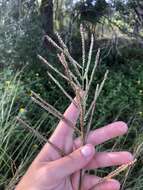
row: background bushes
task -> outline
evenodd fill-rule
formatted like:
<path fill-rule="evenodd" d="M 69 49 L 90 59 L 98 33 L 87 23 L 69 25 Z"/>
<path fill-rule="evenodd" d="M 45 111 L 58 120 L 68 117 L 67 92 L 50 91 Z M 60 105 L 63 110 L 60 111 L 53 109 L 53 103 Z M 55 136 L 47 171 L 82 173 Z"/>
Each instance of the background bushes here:
<path fill-rule="evenodd" d="M 0 96 L 0 153 L 0 188 L 3 189 L 7 188 L 11 189 L 27 168 L 30 163 L 43 145 L 43 142 L 39 141 L 33 134 L 26 132 L 16 120 L 16 116 L 19 115 L 29 123 L 34 128 L 48 138 L 59 121 L 40 108 L 31 101 L 31 89 L 39 94 L 46 100 L 63 113 L 69 102 L 50 79 L 47 75 L 47 67 L 38 60 L 37 54 L 41 54 L 51 62 L 54 66 L 59 68 L 59 64 L 55 50 L 51 48 L 44 38 L 45 34 L 41 16 L 41 10 L 37 1 L 23 1 L 21 6 L 17 5 L 18 1 L 2 1 L 0 4 L 1 15 L 0 20 Z M 120 120 L 126 121 L 129 127 L 129 133 L 125 136 L 111 141 L 101 146 L 97 147 L 97 149 L 129 150 L 135 153 L 139 145 L 142 145 L 143 137 L 143 130 L 142 126 L 143 120 L 143 53 L 141 40 L 128 35 L 121 30 L 117 29 L 116 23 L 110 27 L 112 23 L 104 17 L 110 13 L 100 14 L 100 8 L 96 19 L 92 16 L 92 12 L 88 15 L 88 20 L 80 16 L 80 12 L 81 4 L 74 5 L 67 2 L 67 4 L 60 4 L 64 9 L 57 8 L 55 15 L 55 20 L 54 27 L 58 29 L 68 46 L 74 57 L 81 62 L 81 44 L 79 32 L 79 25 L 82 20 L 86 29 L 86 49 L 89 50 L 90 34 L 93 33 L 96 41 L 94 49 L 95 55 L 98 48 L 101 47 L 101 61 L 98 66 L 96 74 L 93 83 L 93 90 L 107 69 L 109 69 L 109 76 L 96 106 L 96 111 L 92 128 L 95 129 L 113 121 Z M 131 171 L 125 184 L 124 189 L 142 189 L 143 184 L 142 171 L 142 146 L 138 153 L 138 161 L 136 165 Z M 118 18 L 122 24 L 126 25 L 126 20 L 124 20 L 120 9 L 120 16 L 118 11 L 110 15 L 115 23 Z M 64 81 L 60 81 L 71 96 L 75 96 Z M 105 175 L 109 170 L 99 170 L 99 175 Z M 124 173 L 119 176 L 120 180 L 124 180 Z M 65 18 L 62 22 L 60 14 L 64 14 Z M 114 38 L 114 31 L 111 36 L 111 28 L 117 33 Z M 89 98 L 92 98 L 94 92 L 92 90 Z M 95 15 L 94 5 L 92 5 L 92 10 Z M 51 36 L 55 39 L 54 32 Z M 127 29 L 132 29 L 130 25 Z"/>

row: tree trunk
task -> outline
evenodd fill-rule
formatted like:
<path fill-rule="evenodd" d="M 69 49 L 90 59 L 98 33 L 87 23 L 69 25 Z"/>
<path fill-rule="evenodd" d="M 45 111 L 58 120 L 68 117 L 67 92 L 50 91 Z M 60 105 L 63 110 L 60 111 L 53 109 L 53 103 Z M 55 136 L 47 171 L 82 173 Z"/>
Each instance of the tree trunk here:
<path fill-rule="evenodd" d="M 53 36 L 54 31 L 53 20 L 53 0 L 42 0 L 41 9 L 42 22 L 43 28 L 46 34 L 50 35 L 48 36 Z"/>

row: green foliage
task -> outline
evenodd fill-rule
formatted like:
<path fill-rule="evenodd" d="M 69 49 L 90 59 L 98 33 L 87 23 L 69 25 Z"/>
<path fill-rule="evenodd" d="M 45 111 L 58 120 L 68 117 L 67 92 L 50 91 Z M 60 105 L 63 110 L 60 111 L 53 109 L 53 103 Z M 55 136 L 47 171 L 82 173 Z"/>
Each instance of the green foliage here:
<path fill-rule="evenodd" d="M 92 0 L 88 0 L 83 2 L 77 3 L 76 8 L 78 10 L 81 17 L 81 21 L 88 21 L 92 23 L 96 23 L 99 22 L 99 21 L 102 17 L 103 16 L 107 14 L 108 12 L 108 7 L 109 9 L 108 4 L 105 0 L 96 0 L 98 1 Z"/>
<path fill-rule="evenodd" d="M 124 26 L 120 25 L 117 24 L 121 30 L 123 32 L 129 35 L 131 35 L 135 37 L 140 37 L 142 40 L 142 25 L 143 21 L 142 14 L 142 1 L 138 0 L 130 0 L 126 1 L 122 0 L 116 0 L 118 1 L 113 1 L 113 7 L 116 9 L 114 17 L 116 23 L 116 20 L 120 20 L 120 21 L 124 22 Z"/>
<path fill-rule="evenodd" d="M 12 2 L 14 1 L 3 1 L 0 5 L 1 14 L 0 21 L 0 51 L 1 67 L 7 66 L 11 64 L 11 66 L 17 69 L 21 68 L 26 65 L 31 65 L 35 64 L 35 58 L 42 44 L 42 36 L 43 36 L 40 23 L 40 17 L 39 12 L 36 5 L 36 1 L 30 5 L 30 1 L 29 4 L 26 0 L 22 2 L 19 6 L 18 1 Z"/>
<path fill-rule="evenodd" d="M 31 89 L 41 94 L 42 97 L 60 110 L 64 111 L 68 104 L 63 95 L 60 93 L 58 88 L 49 80 L 45 87 L 43 78 L 33 71 L 33 76 L 26 78 L 20 77 L 23 82 L 19 82 L 18 78 L 13 76 L 13 70 L 7 69 L 0 73 L 2 80 L 0 88 L 1 106 L 0 114 L 1 127 L 0 132 L 1 136 L 0 159 L 1 168 L 0 172 L 2 177 L 0 177 L 1 188 L 7 187 L 15 184 L 15 178 L 13 178 L 15 172 L 18 171 L 17 177 L 19 178 L 23 174 L 33 158 L 41 146 L 41 142 L 30 133 L 23 130 L 21 125 L 16 122 L 15 117 L 20 114 L 25 119 L 29 122 L 42 133 L 46 134 L 50 134 L 52 127 L 56 126 L 57 120 L 53 119 L 53 117 L 31 102 L 29 94 L 30 90 Z M 142 106 L 143 96 L 143 67 L 140 60 L 133 59 L 132 61 L 126 59 L 126 63 L 117 69 L 117 65 L 110 66 L 110 67 L 103 63 L 98 67 L 97 74 L 94 79 L 93 86 L 99 81 L 101 81 L 104 71 L 108 68 L 110 71 L 109 77 L 105 84 L 105 86 L 98 101 L 97 102 L 94 120 L 92 128 L 97 128 L 115 120 L 122 120 L 128 123 L 129 127 L 129 133 L 127 138 L 120 138 L 115 142 L 114 140 L 101 147 L 102 150 L 107 149 L 113 145 L 115 150 L 122 149 L 130 149 L 133 151 L 142 140 L 141 132 L 142 132 L 141 124 L 143 121 L 143 110 Z M 135 172 L 140 173 L 140 162 L 129 176 L 130 181 L 125 184 L 127 186 L 136 188 L 136 182 L 132 179 Z M 90 96 L 91 100 L 95 92 L 91 92 Z M 64 86 L 68 92 L 67 84 L 63 83 Z M 30 81 L 31 79 L 35 82 Z M 100 175 L 102 175 L 101 171 Z"/>
<path fill-rule="evenodd" d="M 16 168 L 15 168 L 17 164 L 15 163 L 17 159 L 18 154 L 17 153 L 17 157 L 14 152 L 18 148 L 22 147 L 20 140 L 23 135 L 22 133 L 18 133 L 19 130 L 16 129 L 17 124 L 16 123 L 15 116 L 19 113 L 18 104 L 18 100 L 21 95 L 22 95 L 23 91 L 23 86 L 20 86 L 20 83 L 16 81 L 18 77 L 14 77 L 11 70 L 7 69 L 0 73 L 2 81 L 1 83 L 0 90 L 0 100 L 1 104 L 0 111 L 0 137 L 1 141 L 0 146 L 0 175 L 1 173 L 0 181 L 0 185 L 1 189 L 4 189 L 5 185 L 9 182 Z"/>
<path fill-rule="evenodd" d="M 37 53 L 45 54 L 42 40 L 43 34 L 38 7 L 35 1 L 23 1 L 20 10 L 17 1 L 3 1 L 0 2 L 0 44 L 0 77 L 1 81 L 0 86 L 0 101 L 1 105 L 0 110 L 0 183 L 0 189 L 4 189 L 15 185 L 17 178 L 21 177 L 41 147 L 41 142 L 30 133 L 25 131 L 20 124 L 16 122 L 15 117 L 18 115 L 25 119 L 36 129 L 47 136 L 50 136 L 52 130 L 56 125 L 58 121 L 49 114 L 41 109 L 31 101 L 30 95 L 32 90 L 41 95 L 46 100 L 63 113 L 69 102 L 63 95 L 47 75 L 47 67 L 41 64 L 37 57 Z M 129 127 L 129 132 L 126 137 L 121 138 L 112 141 L 99 148 L 104 150 L 114 145 L 114 150 L 129 149 L 134 152 L 139 144 L 140 145 L 143 141 L 142 129 L 143 115 L 143 51 L 138 45 L 134 44 L 125 48 L 120 48 L 118 53 L 113 46 L 112 50 L 99 66 L 93 82 L 93 89 L 95 88 L 95 84 L 100 81 L 106 69 L 110 71 L 108 80 L 106 81 L 105 86 L 96 106 L 96 111 L 92 128 L 94 129 L 106 124 L 115 120 L 122 120 L 128 123 Z M 79 4 L 79 10 L 85 7 L 82 19 L 95 23 L 102 20 L 100 19 L 108 13 L 108 6 L 105 2 L 101 0 L 92 5 L 92 1 L 87 1 L 88 7 L 87 9 L 84 4 Z M 143 151 L 139 151 L 139 160 L 136 166 L 131 172 L 125 185 L 125 189 L 137 190 L 141 190 L 143 185 L 141 156 Z M 125 23 L 133 24 L 132 16 L 132 5 L 130 4 L 128 9 L 124 7 L 122 1 L 118 1 L 117 12 L 115 16 L 121 25 L 129 27 Z M 75 29 L 72 53 L 80 60 L 80 48 L 76 48 L 80 45 L 80 40 L 76 29 Z M 58 62 L 53 53 L 48 53 L 48 60 L 56 67 Z M 73 97 L 73 93 L 69 88 L 66 82 L 60 81 L 68 93 Z M 20 70 L 23 68 L 22 72 L 16 74 L 15 70 Z M 92 91 L 90 95 L 91 100 L 93 98 L 94 92 Z M 68 26 L 65 26 L 66 22 L 63 24 L 66 28 L 64 32 L 68 30 Z M 102 49 L 101 58 L 105 55 Z M 124 173 L 119 177 L 124 179 Z M 71 18 L 65 18 L 69 21 Z M 100 174 L 103 175 L 105 171 Z M 69 3 L 67 7 L 71 4 Z M 72 10 L 70 6 L 70 11 Z"/>
<path fill-rule="evenodd" d="M 103 94 L 103 99 L 101 96 L 100 101 L 101 101 L 100 104 L 99 113 L 96 113 L 101 120 L 102 116 L 104 121 L 111 121 L 119 119 L 128 122 L 129 118 L 133 115 L 139 114 L 139 112 L 142 112 L 142 101 L 143 99 L 142 94 L 142 90 L 143 86 L 142 81 L 143 74 L 142 70 L 140 66 L 140 62 L 138 61 L 132 60 L 134 61 L 129 61 L 126 65 L 122 65 L 122 67 L 118 68 L 113 66 L 110 70 L 110 74 L 109 79 L 105 85 L 104 91 Z"/>

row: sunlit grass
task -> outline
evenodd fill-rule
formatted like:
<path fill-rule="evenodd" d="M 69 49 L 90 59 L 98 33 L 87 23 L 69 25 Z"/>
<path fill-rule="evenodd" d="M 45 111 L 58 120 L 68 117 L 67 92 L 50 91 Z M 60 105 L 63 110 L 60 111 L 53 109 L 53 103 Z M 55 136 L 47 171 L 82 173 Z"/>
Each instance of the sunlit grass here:
<path fill-rule="evenodd" d="M 17 115 L 21 114 L 21 108 L 19 108 L 18 99 L 16 98 L 22 95 L 22 91 L 20 82 L 18 74 L 14 75 L 15 74 L 11 74 L 11 76 L 6 76 L 5 72 L 4 70 L 2 80 L 0 92 L 0 147 L 0 189 L 13 189 L 16 183 L 25 171 L 26 166 L 30 164 L 30 163 L 33 159 L 35 154 L 42 143 L 37 140 L 31 133 L 25 133 L 21 126 L 17 123 L 16 118 Z M 37 121 L 39 122 L 35 123 L 35 127 L 37 128 L 41 125 L 42 121 Z M 8 78 L 8 80 L 4 79 Z"/>

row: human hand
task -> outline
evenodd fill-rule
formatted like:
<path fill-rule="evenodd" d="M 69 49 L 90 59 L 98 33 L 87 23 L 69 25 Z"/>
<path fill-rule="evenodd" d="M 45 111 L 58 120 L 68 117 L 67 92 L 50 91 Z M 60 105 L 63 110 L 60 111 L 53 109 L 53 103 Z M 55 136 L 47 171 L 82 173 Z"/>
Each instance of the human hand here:
<path fill-rule="evenodd" d="M 106 126 L 90 132 L 87 139 L 87 144 L 81 148 L 81 142 L 80 138 L 76 139 L 73 138 L 73 134 L 74 130 L 70 127 L 64 121 L 60 121 L 51 138 L 48 140 L 61 149 L 66 153 L 66 156 L 62 157 L 59 154 L 49 143 L 45 144 L 41 151 L 33 162 L 24 176 L 18 185 L 17 184 L 16 190 L 78 190 L 80 171 L 82 169 L 95 169 L 105 167 L 125 164 L 133 160 L 133 156 L 128 152 L 95 152 L 94 146 L 98 145 L 108 140 L 121 135 L 125 134 L 127 131 L 127 125 L 123 122 L 115 122 Z M 99 184 L 98 183 L 101 178 L 95 176 L 84 174 L 82 182 L 82 190 L 88 190 L 93 188 L 95 190 L 116 190 L 120 189 L 120 183 L 116 180 L 111 179 Z M 77 107 L 72 103 L 65 112 L 63 116 L 70 121 L 75 125 L 79 115 L 79 111 Z"/>

